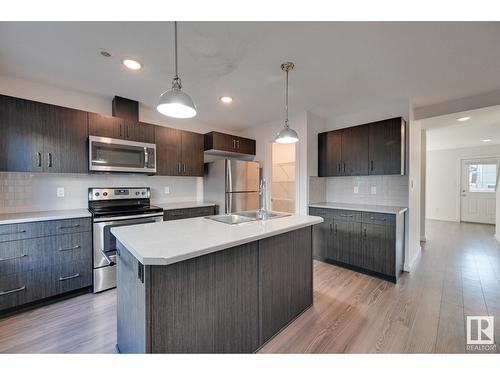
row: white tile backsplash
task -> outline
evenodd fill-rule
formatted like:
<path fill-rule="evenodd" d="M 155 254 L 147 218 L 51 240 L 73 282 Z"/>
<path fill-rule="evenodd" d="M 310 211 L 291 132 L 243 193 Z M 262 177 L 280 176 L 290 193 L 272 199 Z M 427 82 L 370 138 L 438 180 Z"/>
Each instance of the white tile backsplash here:
<path fill-rule="evenodd" d="M 310 176 L 309 179 L 309 203 L 329 202 L 348 203 L 399 206 L 408 206 L 408 176 L 370 176 L 348 177 L 322 178 Z M 376 194 L 372 194 L 372 187 L 376 189 Z M 355 187 L 357 187 L 357 193 L 355 193 Z"/>
<path fill-rule="evenodd" d="M 345 203 L 351 203 L 400 206 L 408 206 L 408 176 L 360 176 L 358 177 L 344 177 L 326 178 L 326 201 Z M 358 194 L 354 193 L 354 186 L 358 186 Z M 373 195 L 372 191 L 377 191 Z"/>
<path fill-rule="evenodd" d="M 152 203 L 160 203 L 203 200 L 202 178 L 192 177 L 175 177 L 130 175 L 96 174 L 87 175 L 81 174 L 56 174 L 34 173 L 11 173 L 1 172 L 0 177 L 0 213 L 26 212 L 35 211 L 85 208 L 88 204 L 88 187 L 115 187 L 119 186 L 128 187 L 146 186 L 152 189 Z M 57 197 L 57 187 L 63 187 L 66 195 L 62 198 Z M 165 186 L 169 186 L 169 194 L 164 194 Z"/>

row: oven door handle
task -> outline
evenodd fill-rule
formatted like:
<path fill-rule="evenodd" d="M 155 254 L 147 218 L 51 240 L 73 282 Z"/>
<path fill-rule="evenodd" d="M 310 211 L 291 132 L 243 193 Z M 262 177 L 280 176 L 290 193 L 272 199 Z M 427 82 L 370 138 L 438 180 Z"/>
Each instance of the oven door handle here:
<path fill-rule="evenodd" d="M 115 265 L 115 262 L 107 255 L 105 251 L 101 251 L 101 252 L 103 256 L 106 261 L 107 263 L 108 261 L 108 266 L 111 266 Z"/>
<path fill-rule="evenodd" d="M 157 213 L 135 215 L 114 217 L 110 217 L 94 218 L 93 221 L 94 223 L 105 222 L 111 222 L 119 220 L 130 220 L 144 218 L 150 218 L 148 217 L 155 218 L 153 217 L 163 218 L 163 213 L 161 212 L 155 212 Z"/>

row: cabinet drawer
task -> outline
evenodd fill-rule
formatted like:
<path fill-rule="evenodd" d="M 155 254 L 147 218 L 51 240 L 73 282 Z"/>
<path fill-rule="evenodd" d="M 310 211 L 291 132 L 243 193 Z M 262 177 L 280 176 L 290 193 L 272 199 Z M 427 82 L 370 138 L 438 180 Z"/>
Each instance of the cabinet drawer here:
<path fill-rule="evenodd" d="M 209 206 L 207 207 L 199 207 L 182 209 L 166 210 L 164 212 L 164 221 L 183 219 L 188 218 L 208 216 L 215 214 L 215 206 Z"/>
<path fill-rule="evenodd" d="M 362 220 L 362 212 L 356 211 L 342 210 L 334 209 L 336 210 L 332 210 L 334 219 L 339 220 L 350 221 L 361 222 Z"/>
<path fill-rule="evenodd" d="M 9 275 L 4 275 L 0 276 L 0 310 L 10 308 L 30 302 L 36 299 L 36 294 L 37 294 L 35 286 L 37 285 L 35 272 L 25 272 L 23 273 L 16 273 Z"/>
<path fill-rule="evenodd" d="M 330 209 L 322 208 L 310 207 L 309 210 L 309 214 L 315 216 L 317 216 L 325 218 L 333 218 L 334 216 L 334 210 Z"/>
<path fill-rule="evenodd" d="M 19 272 L 27 272 L 35 268 L 47 267 L 53 265 L 71 262 L 87 262 L 91 265 L 92 253 L 92 243 L 91 232 L 82 232 L 57 236 L 51 236 L 24 240 L 16 241 L 12 241 L 0 243 L 0 275 L 6 275 Z"/>
<path fill-rule="evenodd" d="M 0 276 L 0 310 L 11 308 L 81 288 L 90 286 L 92 283 L 92 265 L 90 260 L 71 263 L 65 263 L 44 267 L 34 269 Z"/>
<path fill-rule="evenodd" d="M 78 218 L 76 219 L 71 219 L 59 220 L 43 222 L 45 225 L 45 230 L 44 235 L 56 235 L 72 233 L 84 232 L 91 231 L 91 218 Z"/>
<path fill-rule="evenodd" d="M 91 231 L 91 222 L 90 218 L 78 218 L 76 219 L 70 219 L 46 221 L 0 225 L 0 242 L 13 241 L 61 234 Z"/>
<path fill-rule="evenodd" d="M 363 211 L 362 221 L 365 223 L 369 223 L 381 225 L 395 225 L 395 215 L 391 214 L 390 214 L 364 212 Z"/>

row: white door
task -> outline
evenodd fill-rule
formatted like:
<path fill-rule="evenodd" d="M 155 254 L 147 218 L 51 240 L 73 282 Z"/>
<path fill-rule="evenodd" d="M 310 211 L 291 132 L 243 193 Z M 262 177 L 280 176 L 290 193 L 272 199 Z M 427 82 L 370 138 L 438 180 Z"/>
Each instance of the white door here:
<path fill-rule="evenodd" d="M 491 224 L 495 224 L 496 198 L 496 189 L 498 170 L 498 159 L 471 159 L 469 160 L 462 160 L 461 187 L 461 221 Z"/>

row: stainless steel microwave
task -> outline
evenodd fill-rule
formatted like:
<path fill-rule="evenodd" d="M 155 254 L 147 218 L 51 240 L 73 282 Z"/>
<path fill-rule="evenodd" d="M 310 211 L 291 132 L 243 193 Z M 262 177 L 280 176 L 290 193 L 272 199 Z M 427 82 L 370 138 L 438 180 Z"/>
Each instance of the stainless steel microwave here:
<path fill-rule="evenodd" d="M 89 170 L 97 172 L 118 172 L 141 173 L 152 174 L 156 173 L 156 144 L 138 142 L 111 138 L 94 136 L 89 136 Z"/>

